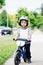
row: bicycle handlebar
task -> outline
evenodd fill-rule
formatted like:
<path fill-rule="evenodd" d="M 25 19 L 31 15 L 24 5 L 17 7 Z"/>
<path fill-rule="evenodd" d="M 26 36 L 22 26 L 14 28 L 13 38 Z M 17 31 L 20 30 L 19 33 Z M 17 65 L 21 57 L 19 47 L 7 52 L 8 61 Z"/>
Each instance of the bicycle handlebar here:
<path fill-rule="evenodd" d="M 12 39 L 16 41 L 18 40 L 23 41 L 31 42 L 31 40 L 30 40 L 19 38 L 15 40 L 15 38 Z"/>

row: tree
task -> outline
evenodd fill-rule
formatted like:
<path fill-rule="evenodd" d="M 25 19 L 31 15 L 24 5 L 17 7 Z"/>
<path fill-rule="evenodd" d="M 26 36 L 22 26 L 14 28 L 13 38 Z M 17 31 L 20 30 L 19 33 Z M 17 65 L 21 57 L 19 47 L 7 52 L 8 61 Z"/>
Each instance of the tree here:
<path fill-rule="evenodd" d="M 3 26 L 7 26 L 7 13 L 5 9 L 1 14 L 1 24 L 0 25 Z"/>
<path fill-rule="evenodd" d="M 2 26 L 6 26 L 7 28 L 7 13 L 5 9 L 1 14 L 1 18 L 0 25 Z M 10 27 L 14 26 L 12 24 L 12 22 L 9 17 L 9 14 L 8 16 L 8 26 Z"/>
<path fill-rule="evenodd" d="M 41 15 L 43 15 L 43 3 L 41 6 Z"/>
<path fill-rule="evenodd" d="M 37 28 L 40 28 L 43 24 L 43 16 L 40 16 L 38 17 Z"/>
<path fill-rule="evenodd" d="M 36 12 L 31 12 L 33 11 L 29 12 L 26 8 L 20 8 L 17 13 L 16 16 L 16 22 L 18 22 L 20 17 L 23 16 L 23 15 L 28 17 L 29 25 L 27 25 L 33 29 L 34 27 L 41 28 L 39 27 L 43 25 L 43 16 L 39 14 Z"/>
<path fill-rule="evenodd" d="M 13 26 L 12 22 L 8 16 L 8 26 L 12 28 Z"/>
<path fill-rule="evenodd" d="M 17 26 L 17 22 L 15 21 L 16 19 L 16 15 L 14 14 L 9 14 L 9 17 L 11 21 L 13 27 L 16 27 Z"/>
<path fill-rule="evenodd" d="M 2 21 L 1 17 L 2 19 L 1 14 L 2 10 L 4 5 L 5 5 L 5 0 L 0 0 L 0 26 L 2 24 L 1 19 Z"/>
<path fill-rule="evenodd" d="M 2 7 L 3 6 L 5 5 L 5 0 L 0 0 L 0 10 Z"/>
<path fill-rule="evenodd" d="M 28 15 L 28 10 L 25 8 L 22 8 L 18 9 L 18 11 L 16 15 L 16 22 L 18 22 L 20 17 L 23 16 L 27 16 L 28 18 L 29 13 Z"/>

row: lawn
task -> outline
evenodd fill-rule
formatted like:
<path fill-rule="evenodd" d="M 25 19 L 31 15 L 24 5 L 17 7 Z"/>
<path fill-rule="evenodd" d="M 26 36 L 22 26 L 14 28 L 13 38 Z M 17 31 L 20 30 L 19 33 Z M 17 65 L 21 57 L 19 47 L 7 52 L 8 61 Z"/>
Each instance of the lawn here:
<path fill-rule="evenodd" d="M 3 64 L 13 53 L 17 47 L 15 41 L 11 40 L 14 36 L 10 35 L 12 36 L 7 35 L 9 36 L 0 36 L 0 65 L 4 65 Z"/>

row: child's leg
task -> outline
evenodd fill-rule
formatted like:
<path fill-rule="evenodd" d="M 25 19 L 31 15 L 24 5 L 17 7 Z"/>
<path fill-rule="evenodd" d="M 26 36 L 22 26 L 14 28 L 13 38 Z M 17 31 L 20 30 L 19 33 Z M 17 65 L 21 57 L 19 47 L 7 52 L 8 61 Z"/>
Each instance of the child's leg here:
<path fill-rule="evenodd" d="M 26 52 L 26 56 L 29 60 L 31 57 L 30 47 L 30 43 L 25 45 Z"/>

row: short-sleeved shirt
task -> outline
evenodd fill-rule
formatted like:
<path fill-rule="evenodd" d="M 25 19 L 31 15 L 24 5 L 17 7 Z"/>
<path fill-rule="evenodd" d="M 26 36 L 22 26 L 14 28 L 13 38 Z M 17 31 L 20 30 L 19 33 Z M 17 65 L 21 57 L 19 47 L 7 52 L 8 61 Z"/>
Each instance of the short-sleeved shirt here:
<path fill-rule="evenodd" d="M 18 32 L 20 36 L 18 37 L 21 38 L 26 39 L 31 36 L 31 29 L 29 28 L 20 28 Z"/>
<path fill-rule="evenodd" d="M 26 39 L 31 37 L 31 29 L 27 28 L 21 28 L 18 30 L 19 36 L 19 38 Z M 17 45 L 21 44 L 19 43 L 24 44 L 24 42 L 22 41 L 17 41 Z"/>

